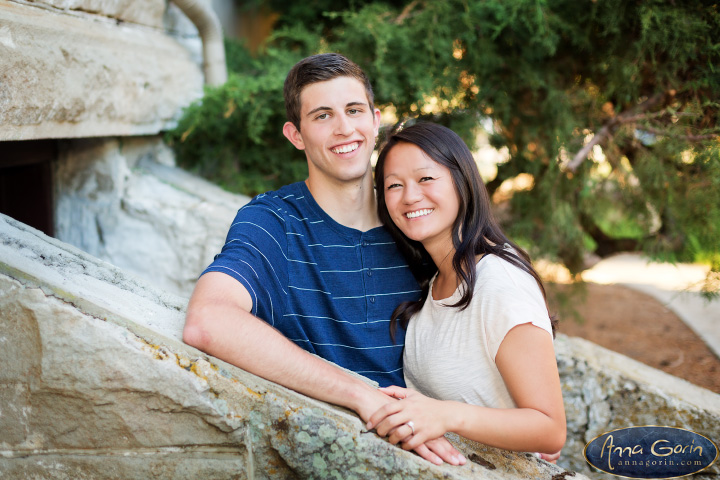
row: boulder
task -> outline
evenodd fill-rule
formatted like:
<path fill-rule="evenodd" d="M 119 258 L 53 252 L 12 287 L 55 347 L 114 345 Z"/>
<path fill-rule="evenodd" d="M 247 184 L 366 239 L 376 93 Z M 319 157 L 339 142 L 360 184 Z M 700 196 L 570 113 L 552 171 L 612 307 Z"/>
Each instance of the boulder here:
<path fill-rule="evenodd" d="M 592 470 L 583 458 L 583 451 L 586 444 L 601 434 L 617 429 L 633 426 L 656 425 L 684 428 L 703 435 L 717 443 L 720 439 L 720 395 L 582 339 L 558 335 L 555 345 L 566 413 L 568 434 L 562 457 L 558 463 L 564 467 L 592 475 Z M 694 475 L 693 479 L 714 478 L 720 473 L 720 465 L 716 463 L 699 475 Z"/>
<path fill-rule="evenodd" d="M 66 0 L 24 3 L 2 0 L 0 6 L 0 140 L 18 140 L 154 134 L 174 126 L 184 107 L 202 95 L 203 75 L 197 57 L 187 48 L 158 25 L 164 11 L 165 2 Z M 95 15 L 81 14 L 80 10 L 97 11 Z M 131 22 L 150 23 L 153 27 L 137 24 Z"/>
<path fill-rule="evenodd" d="M 163 17 L 166 7 L 166 0 L 40 0 L 29 0 L 35 6 L 62 10 L 70 12 L 81 12 L 105 16 L 125 22 L 129 22 L 152 27 L 163 27 Z"/>
<path fill-rule="evenodd" d="M 464 467 L 436 466 L 366 431 L 354 413 L 307 397 L 264 380 L 185 345 L 181 340 L 185 301 L 80 250 L 0 214 L 0 364 L 0 479 L 150 478 L 165 479 L 289 478 L 390 479 L 420 478 L 553 479 L 582 476 L 542 461 L 531 455 L 481 447 L 473 453 L 463 442 L 459 443 L 470 460 Z"/>
<path fill-rule="evenodd" d="M 158 136 L 141 137 L 80 139 L 65 142 L 55 172 L 55 234 L 57 238 L 139 276 L 170 292 L 189 297 L 198 276 L 211 262 L 222 246 L 229 227 L 238 209 L 250 199 L 246 196 L 231 194 L 202 179 L 174 166 L 174 155 Z"/>
<path fill-rule="evenodd" d="M 117 478 L 235 478 L 389 478 L 531 478 L 604 477 L 590 469 L 582 456 L 585 444 L 602 433 L 627 426 L 664 425 L 689 429 L 716 441 L 720 436 L 720 396 L 589 342 L 559 334 L 555 343 L 568 424 L 568 438 L 557 468 L 531 456 L 489 448 L 451 435 L 452 439 L 473 462 L 465 467 L 437 467 L 393 446 L 366 430 L 352 412 L 305 397 L 206 355 L 181 342 L 186 297 L 174 295 L 141 278 L 8 218 L 0 215 L 0 363 L 0 478 L 106 478 L 101 472 L 113 471 Z M 717 463 L 695 478 L 714 478 L 720 471 Z"/>

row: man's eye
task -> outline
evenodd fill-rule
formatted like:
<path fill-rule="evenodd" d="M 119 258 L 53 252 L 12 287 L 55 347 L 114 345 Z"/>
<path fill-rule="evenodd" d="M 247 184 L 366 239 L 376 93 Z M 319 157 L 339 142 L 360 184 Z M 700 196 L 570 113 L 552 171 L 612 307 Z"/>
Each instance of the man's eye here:
<path fill-rule="evenodd" d="M 360 112 L 359 111 L 358 109 L 349 109 L 348 112 L 349 114 L 354 115 Z"/>
<path fill-rule="evenodd" d="M 326 113 L 322 113 L 315 118 L 319 120 L 323 120 L 327 118 L 328 118 L 329 114 Z"/>

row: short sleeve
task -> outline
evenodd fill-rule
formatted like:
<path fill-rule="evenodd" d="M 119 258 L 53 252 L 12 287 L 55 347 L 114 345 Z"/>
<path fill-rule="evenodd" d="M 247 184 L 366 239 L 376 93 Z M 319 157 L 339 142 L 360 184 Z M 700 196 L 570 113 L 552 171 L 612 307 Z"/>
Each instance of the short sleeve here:
<path fill-rule="evenodd" d="M 528 273 L 498 257 L 493 256 L 488 259 L 489 272 L 483 285 L 475 292 L 482 297 L 482 313 L 485 317 L 485 332 L 489 356 L 494 360 L 501 344 L 508 332 L 516 326 L 526 323 L 530 323 L 546 331 L 552 337 L 552 326 L 543 295 L 535 279 Z"/>
<path fill-rule="evenodd" d="M 252 314 L 274 325 L 276 319 L 281 318 L 284 312 L 288 280 L 286 222 L 282 207 L 266 194 L 257 197 L 239 210 L 229 230 L 224 246 L 212 263 L 202 274 L 210 272 L 222 272 L 238 280 L 248 291 L 253 301 Z"/>

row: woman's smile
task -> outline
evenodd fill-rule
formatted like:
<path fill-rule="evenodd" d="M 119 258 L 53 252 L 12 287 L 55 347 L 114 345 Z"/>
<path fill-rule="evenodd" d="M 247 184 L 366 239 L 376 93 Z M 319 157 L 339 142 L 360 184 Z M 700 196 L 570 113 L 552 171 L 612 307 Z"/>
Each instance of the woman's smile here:
<path fill-rule="evenodd" d="M 405 214 L 408 219 L 416 218 L 429 215 L 430 214 L 435 210 L 433 209 L 420 209 L 422 210 L 418 210 L 411 212 L 409 212 Z"/>

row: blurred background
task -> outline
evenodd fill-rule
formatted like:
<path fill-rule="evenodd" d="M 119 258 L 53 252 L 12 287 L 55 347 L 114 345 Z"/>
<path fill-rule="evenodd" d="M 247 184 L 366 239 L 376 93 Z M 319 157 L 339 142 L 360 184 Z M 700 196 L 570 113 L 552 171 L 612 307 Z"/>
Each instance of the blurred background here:
<path fill-rule="evenodd" d="M 176 128 L 165 136 L 183 166 L 233 191 L 253 195 L 306 177 L 305 159 L 283 138 L 279 126 L 285 121 L 281 89 L 287 70 L 302 57 L 319 52 L 341 51 L 369 73 L 386 131 L 406 121 L 428 120 L 441 123 L 457 131 L 472 149 L 500 219 L 509 235 L 531 253 L 548 284 L 552 306 L 565 321 L 562 331 L 587 338 L 720 393 L 720 310 L 697 299 L 716 297 L 720 286 L 720 17 L 717 2 L 611 1 L 357 1 L 345 2 L 213 1 L 227 36 L 228 83 L 205 91 L 205 98 L 188 109 Z M 665 270 L 647 260 L 676 265 Z M 634 291 L 602 284 L 633 285 Z M 615 258 L 631 251 L 635 256 Z"/>
<path fill-rule="evenodd" d="M 369 73 L 386 128 L 413 118 L 441 122 L 458 132 L 472 148 L 507 232 L 535 255 L 564 264 L 573 275 L 614 252 L 641 251 L 658 260 L 704 262 L 716 273 L 720 267 L 720 35 L 720 14 L 716 2 L 534 1 L 353 1 L 349 2 L 214 1 L 225 30 L 229 80 L 224 86 L 206 91 L 204 99 L 187 110 L 177 129 L 167 134 L 181 164 L 234 191 L 253 195 L 305 177 L 305 159 L 284 139 L 279 128 L 284 121 L 281 86 L 288 69 L 304 55 L 337 50 L 355 61 Z"/>
<path fill-rule="evenodd" d="M 321 52 L 343 52 L 369 74 L 385 132 L 405 122 L 429 120 L 445 124 L 461 135 L 473 151 L 500 220 L 510 237 L 529 251 L 548 284 L 553 307 L 566 321 L 566 332 L 584 336 L 677 375 L 696 375 L 693 381 L 720 392 L 720 315 L 715 298 L 720 290 L 720 13 L 716 1 L 639 1 L 491 0 L 302 2 L 242 0 L 186 1 L 0 0 L 0 212 L 153 282 L 174 293 L 188 297 L 196 278 L 219 249 L 235 211 L 251 196 L 307 177 L 306 158 L 286 141 L 280 129 L 285 120 L 282 87 L 287 71 L 302 57 Z M 608 284 L 635 285 L 634 291 L 614 286 Z"/>

